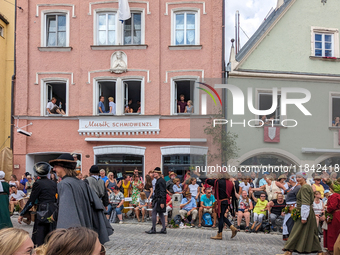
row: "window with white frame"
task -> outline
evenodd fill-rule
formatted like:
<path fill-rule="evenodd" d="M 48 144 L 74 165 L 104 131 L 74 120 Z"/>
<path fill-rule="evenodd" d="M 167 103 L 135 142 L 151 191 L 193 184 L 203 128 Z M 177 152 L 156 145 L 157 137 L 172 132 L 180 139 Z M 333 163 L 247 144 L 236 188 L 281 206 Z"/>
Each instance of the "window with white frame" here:
<path fill-rule="evenodd" d="M 174 113 L 181 114 L 191 114 L 195 113 L 197 107 L 194 107 L 194 103 L 196 99 L 195 96 L 195 80 L 176 80 L 178 81 L 174 81 L 174 94 L 175 98 L 174 109 L 173 108 Z"/>
<path fill-rule="evenodd" d="M 4 37 L 4 29 L 1 25 L 0 28 L 0 36 Z"/>
<path fill-rule="evenodd" d="M 311 56 L 315 57 L 324 58 L 339 58 L 339 29 L 335 28 L 312 27 L 311 29 L 312 33 L 311 44 Z"/>
<path fill-rule="evenodd" d="M 199 39 L 198 41 L 199 36 L 198 15 L 198 13 L 193 11 L 181 11 L 179 12 L 175 12 L 174 14 L 173 23 L 174 21 L 173 28 L 173 45 L 198 45 L 199 43 Z"/>
<path fill-rule="evenodd" d="M 141 114 L 141 81 L 137 81 L 131 80 L 133 81 L 125 81 L 123 82 L 124 86 L 124 113 L 127 114 Z"/>
<path fill-rule="evenodd" d="M 332 126 L 340 127 L 340 95 L 332 95 Z"/>
<path fill-rule="evenodd" d="M 113 45 L 117 44 L 117 25 L 116 14 L 112 12 L 108 12 L 110 13 L 98 13 L 97 16 L 97 45 Z"/>
<path fill-rule="evenodd" d="M 67 87 L 66 82 L 46 82 L 45 85 L 44 107 L 44 111 L 47 116 L 50 113 L 46 110 L 49 106 L 50 110 L 53 109 L 51 103 L 49 102 L 52 102 L 53 106 L 57 106 L 67 114 Z M 51 100 L 55 97 L 56 101 Z M 52 111 L 55 115 L 57 112 Z"/>
<path fill-rule="evenodd" d="M 333 51 L 333 34 L 327 34 L 319 33 L 315 33 L 315 56 L 318 57 L 332 57 L 334 56 Z"/>
<path fill-rule="evenodd" d="M 259 110 L 268 110 L 272 107 L 273 103 L 273 97 L 272 93 L 259 93 L 258 106 L 259 104 Z M 280 124 L 281 114 L 281 108 L 280 110 L 281 102 L 281 95 L 277 95 L 277 107 L 275 111 L 275 112 L 270 115 L 266 116 L 265 120 L 270 120 L 269 124 L 272 124 L 271 118 L 272 119 L 274 120 L 273 123 L 274 124 Z M 264 116 L 259 116 L 259 118 L 266 122 L 268 122 L 261 118 Z"/>
<path fill-rule="evenodd" d="M 46 14 L 46 31 L 45 42 L 45 46 L 50 47 L 64 47 L 68 46 L 67 33 L 67 16 L 69 15 L 63 14 Z"/>
<path fill-rule="evenodd" d="M 137 45 L 141 44 L 142 40 L 142 14 L 140 13 L 131 13 L 131 18 L 127 20 L 124 21 L 124 29 L 123 44 L 126 45 Z"/>
<path fill-rule="evenodd" d="M 111 99 L 113 103 L 116 103 L 116 81 L 100 81 L 96 84 L 98 84 L 99 93 L 99 97 L 97 102 L 98 108 L 97 106 L 97 111 L 99 114 L 104 113 L 110 113 L 110 105 L 109 107 L 110 102 L 109 98 Z M 101 108 L 102 112 L 100 112 L 99 108 Z M 105 97 L 102 99 L 100 98 Z"/>

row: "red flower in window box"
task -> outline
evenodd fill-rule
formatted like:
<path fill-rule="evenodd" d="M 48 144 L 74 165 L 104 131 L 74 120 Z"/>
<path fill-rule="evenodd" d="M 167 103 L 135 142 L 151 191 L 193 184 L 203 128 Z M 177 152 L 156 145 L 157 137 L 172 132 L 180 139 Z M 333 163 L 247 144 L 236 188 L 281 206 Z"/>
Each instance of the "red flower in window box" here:
<path fill-rule="evenodd" d="M 324 57 L 322 58 L 331 59 L 338 59 L 335 57 Z"/>

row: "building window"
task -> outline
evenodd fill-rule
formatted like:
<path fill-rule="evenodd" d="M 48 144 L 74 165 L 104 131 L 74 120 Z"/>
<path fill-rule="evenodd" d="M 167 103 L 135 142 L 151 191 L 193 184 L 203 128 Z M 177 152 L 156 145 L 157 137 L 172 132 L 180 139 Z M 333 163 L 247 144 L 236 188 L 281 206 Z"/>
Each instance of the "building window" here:
<path fill-rule="evenodd" d="M 315 56 L 318 57 L 333 57 L 333 35 L 331 34 L 326 34 L 316 33 L 315 36 Z"/>
<path fill-rule="evenodd" d="M 123 82 L 124 86 L 124 113 L 127 114 L 141 114 L 141 81 L 125 81 Z"/>
<path fill-rule="evenodd" d="M 66 15 L 64 14 L 55 14 L 51 15 L 46 15 L 46 30 L 47 28 L 46 35 L 46 46 L 51 47 L 65 47 L 67 46 L 67 42 Z"/>
<path fill-rule="evenodd" d="M 131 13 L 131 18 L 125 21 L 124 22 L 124 33 L 123 44 L 126 45 L 138 45 L 142 43 L 142 17 L 141 13 Z"/>
<path fill-rule="evenodd" d="M 99 114 L 102 113 L 110 113 L 109 98 L 113 98 L 113 100 L 111 99 L 115 105 L 116 101 L 116 82 L 114 81 L 100 81 L 99 83 L 98 81 L 99 97 L 99 101 L 97 102 L 98 108 L 97 106 L 97 111 Z M 102 106 L 101 102 L 100 104 L 101 98 L 102 97 L 104 97 L 103 102 L 104 107 L 101 107 Z M 104 112 L 100 112 L 99 108 L 100 106 L 102 110 Z M 114 114 L 114 112 L 110 112 L 113 114 Z M 114 109 L 111 110 L 114 111 Z"/>
<path fill-rule="evenodd" d="M 1 25 L 0 28 L 0 36 L 4 37 L 4 29 Z"/>
<path fill-rule="evenodd" d="M 196 113 L 197 107 L 194 107 L 195 97 L 195 92 L 198 92 L 197 88 L 195 91 L 195 80 L 179 80 L 174 82 L 174 94 L 175 96 L 174 113 L 181 114 L 191 114 Z"/>
<path fill-rule="evenodd" d="M 46 115 L 50 115 L 50 114 L 47 109 L 48 108 L 49 108 L 52 114 L 59 114 L 58 110 L 57 109 L 51 110 L 53 109 L 52 105 L 56 105 L 59 109 L 61 113 L 63 112 L 68 115 L 67 108 L 67 86 L 66 82 L 47 82 L 49 83 L 45 83 L 45 100 L 44 107 L 45 111 L 44 111 Z M 52 100 L 55 98 L 56 101 Z"/>
<path fill-rule="evenodd" d="M 113 45 L 117 44 L 116 32 L 117 30 L 116 24 L 117 22 L 115 13 L 99 13 L 97 16 L 97 45 Z"/>
<path fill-rule="evenodd" d="M 198 24 L 198 20 L 197 16 L 198 16 L 196 12 L 176 12 L 174 15 L 174 32 L 173 45 L 197 45 L 199 44 L 198 39 L 198 30 L 199 32 Z"/>
<path fill-rule="evenodd" d="M 263 120 L 266 124 L 268 124 L 272 125 L 272 123 L 275 124 L 280 124 L 281 114 L 281 108 L 280 110 L 281 104 L 281 95 L 278 95 L 277 98 L 277 107 L 275 111 L 275 112 L 270 115 L 263 117 L 264 116 L 259 116 L 259 118 Z M 273 95 L 270 93 L 260 93 L 259 96 L 259 110 L 268 110 L 272 107 L 273 101 Z"/>
<path fill-rule="evenodd" d="M 332 96 L 332 126 L 339 127 L 340 127 L 340 95 L 338 96 Z"/>
<path fill-rule="evenodd" d="M 339 58 L 339 30 L 336 28 L 328 28 L 316 27 L 312 27 L 311 29 L 312 33 L 311 46 L 311 56 L 315 57 L 326 58 Z"/>

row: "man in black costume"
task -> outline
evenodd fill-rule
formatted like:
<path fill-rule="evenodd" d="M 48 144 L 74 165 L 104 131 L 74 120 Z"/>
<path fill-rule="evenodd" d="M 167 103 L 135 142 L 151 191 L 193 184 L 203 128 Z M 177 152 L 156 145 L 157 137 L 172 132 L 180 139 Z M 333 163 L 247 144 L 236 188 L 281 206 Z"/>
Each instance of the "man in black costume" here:
<path fill-rule="evenodd" d="M 151 230 L 147 231 L 146 232 L 146 233 L 151 234 L 156 234 L 156 230 L 157 212 L 159 215 L 159 217 L 162 223 L 162 230 L 158 233 L 162 234 L 166 234 L 167 233 L 165 223 L 164 213 L 166 212 L 166 181 L 162 178 L 160 177 L 162 173 L 159 167 L 156 167 L 154 171 L 154 178 L 157 179 L 155 186 L 154 195 L 152 202 L 153 206 L 152 215 L 152 226 Z"/>
<path fill-rule="evenodd" d="M 37 180 L 33 185 L 31 194 L 29 199 L 19 216 L 18 221 L 21 225 L 21 223 L 25 214 L 30 214 L 30 210 L 34 205 L 37 200 L 37 211 L 46 211 L 48 215 L 46 216 L 51 216 L 56 209 L 56 202 L 57 184 L 53 181 L 47 178 L 47 176 L 52 168 L 48 163 L 44 162 L 39 162 L 34 165 L 33 169 L 40 179 Z M 32 238 L 33 243 L 38 246 L 44 244 L 44 240 L 48 233 L 52 231 L 56 228 L 56 223 L 50 223 L 45 217 L 42 221 L 40 217 L 36 217 L 35 222 L 33 227 Z"/>

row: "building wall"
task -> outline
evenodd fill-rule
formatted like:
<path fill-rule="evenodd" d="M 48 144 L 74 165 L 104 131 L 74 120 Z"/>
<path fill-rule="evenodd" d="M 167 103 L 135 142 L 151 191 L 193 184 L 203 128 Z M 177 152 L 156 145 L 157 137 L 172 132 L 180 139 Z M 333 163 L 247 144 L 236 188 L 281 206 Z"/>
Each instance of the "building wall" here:
<path fill-rule="evenodd" d="M 133 49 L 123 46 L 112 47 L 109 49 L 95 50 L 90 47 L 94 44 L 94 11 L 110 8 L 114 10 L 118 8 L 118 3 L 106 3 L 87 1 L 79 1 L 71 6 L 53 6 L 53 4 L 70 4 L 66 1 L 49 1 L 47 6 L 36 0 L 30 1 L 18 0 L 18 4 L 25 10 L 18 14 L 18 23 L 23 24 L 18 27 L 17 54 L 18 63 L 17 84 L 15 95 L 15 116 L 20 119 L 20 125 L 32 123 L 26 130 L 33 133 L 31 137 L 15 134 L 14 163 L 20 165 L 18 172 L 24 172 L 26 164 L 26 155 L 43 152 L 75 152 L 82 155 L 83 168 L 88 169 L 94 162 L 93 147 L 104 145 L 130 145 L 147 147 L 145 154 L 145 169 L 149 170 L 161 164 L 161 156 L 160 147 L 174 145 L 190 145 L 190 142 L 175 143 L 175 138 L 190 138 L 190 116 L 183 116 L 171 115 L 170 109 L 171 101 L 171 80 L 178 78 L 221 78 L 222 26 L 222 0 L 197 2 L 193 1 L 189 3 L 174 1 L 143 1 L 139 3 L 135 1 L 130 3 L 130 8 L 145 11 L 145 39 L 146 49 Z M 136 140 L 129 142 L 85 142 L 85 138 L 94 136 L 82 136 L 78 135 L 79 119 L 85 116 L 93 116 L 94 120 L 100 117 L 93 113 L 94 106 L 95 78 L 104 77 L 108 79 L 114 79 L 141 76 L 144 82 L 144 116 L 160 116 L 159 124 L 160 128 L 159 134 L 143 135 L 130 134 L 126 135 L 100 135 L 100 138 L 172 138 L 173 142 L 164 143 L 150 142 L 141 143 Z M 171 41 L 171 11 L 175 9 L 198 10 L 200 20 L 200 41 L 201 49 L 194 49 L 187 47 L 180 49 L 169 48 Z M 43 16 L 43 12 L 48 10 L 65 10 L 69 12 L 70 32 L 69 46 L 73 48 L 68 52 L 53 51 L 45 51 L 47 48 L 41 48 L 41 39 Z M 41 115 L 41 109 L 45 107 L 42 103 L 41 88 L 44 84 L 44 80 L 54 78 L 67 79 L 69 84 L 69 109 L 68 116 L 55 118 Z M 128 72 L 120 74 L 109 73 L 111 55 L 118 50 L 124 52 L 127 56 Z M 112 116 L 113 119 L 124 120 L 125 116 Z M 210 142 L 206 142 L 202 146 L 208 146 Z"/>
<path fill-rule="evenodd" d="M 335 28 L 339 29 L 340 18 L 337 14 L 340 7 L 340 3 L 336 1 L 328 1 L 324 5 L 319 1 L 299 0 L 294 2 L 292 6 L 278 22 L 275 26 L 265 38 L 256 48 L 256 49 L 242 65 L 238 66 L 239 69 L 290 72 L 294 72 L 340 75 L 340 63 L 334 60 L 323 61 L 319 59 L 310 59 L 311 53 L 311 27 Z M 339 34 L 337 34 L 337 40 L 339 40 Z M 265 61 L 259 61 L 259 59 L 265 59 Z M 338 52 L 340 47 L 337 44 Z"/>
<path fill-rule="evenodd" d="M 13 5 L 2 0 L 0 2 L 0 13 L 7 20 L 9 24 L 0 19 L 0 24 L 3 28 L 3 37 L 0 36 L 0 100 L 0 146 L 10 146 L 10 139 L 7 138 L 12 134 L 10 133 L 11 121 L 11 84 L 12 76 L 14 73 L 14 34 L 15 26 L 14 22 L 15 18 L 14 7 Z"/>

